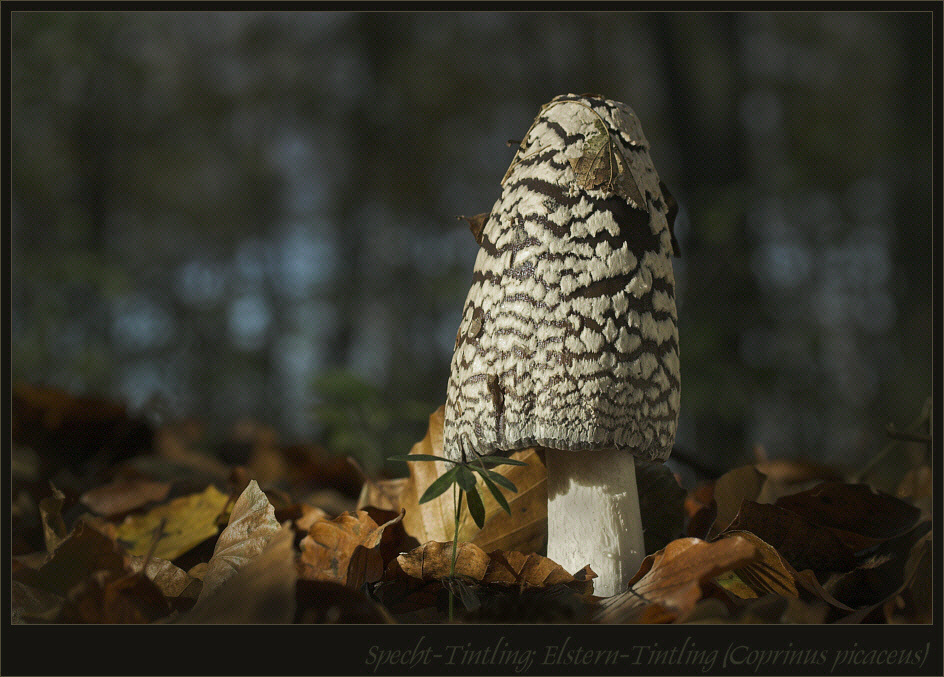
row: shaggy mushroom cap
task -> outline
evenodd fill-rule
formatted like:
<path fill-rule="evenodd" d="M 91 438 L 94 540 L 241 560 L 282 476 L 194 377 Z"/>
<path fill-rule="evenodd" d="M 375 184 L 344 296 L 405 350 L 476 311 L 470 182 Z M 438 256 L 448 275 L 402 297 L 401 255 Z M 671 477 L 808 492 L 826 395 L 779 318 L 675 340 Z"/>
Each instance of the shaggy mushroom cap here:
<path fill-rule="evenodd" d="M 471 220 L 480 248 L 457 336 L 447 393 L 444 427 L 444 454 L 455 460 L 537 446 L 573 452 L 615 449 L 656 461 L 668 458 L 674 441 L 680 401 L 679 350 L 672 261 L 678 249 L 671 229 L 676 205 L 655 172 L 639 121 L 629 106 L 596 96 L 567 94 L 546 103 L 528 131 L 502 181 L 502 193 L 489 214 Z"/>

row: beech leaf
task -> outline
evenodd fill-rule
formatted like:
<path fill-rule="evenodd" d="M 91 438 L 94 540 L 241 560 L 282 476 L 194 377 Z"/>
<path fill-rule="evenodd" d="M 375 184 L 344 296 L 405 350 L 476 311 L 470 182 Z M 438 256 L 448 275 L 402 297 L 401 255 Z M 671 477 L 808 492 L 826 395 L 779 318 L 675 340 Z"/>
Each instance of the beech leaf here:
<path fill-rule="evenodd" d="M 906 533 L 916 525 L 921 515 L 921 510 L 890 495 L 874 491 L 868 485 L 837 482 L 824 482 L 809 490 L 783 497 L 776 501 L 775 505 L 789 510 L 819 525 L 854 533 L 876 539 L 889 539 Z"/>
<path fill-rule="evenodd" d="M 383 574 L 383 562 L 380 547 L 385 529 L 400 522 L 404 516 L 402 512 L 393 519 L 380 526 L 364 510 L 353 513 L 345 512 L 333 520 L 321 520 L 313 524 L 300 544 L 301 550 L 298 566 L 300 579 L 332 581 L 358 589 L 364 582 L 376 582 Z"/>
<path fill-rule="evenodd" d="M 401 570 L 408 576 L 424 581 L 441 580 L 450 576 L 452 562 L 453 542 L 439 542 L 431 541 L 409 552 L 399 555 L 396 560 Z M 481 581 L 488 569 L 489 558 L 485 551 L 470 542 L 459 543 L 455 566 L 455 575 L 475 581 Z"/>
<path fill-rule="evenodd" d="M 181 497 L 156 507 L 142 515 L 128 516 L 117 529 L 117 538 L 132 555 L 143 555 L 147 553 L 155 532 L 166 517 L 166 523 L 153 555 L 162 559 L 173 560 L 218 533 L 217 519 L 223 512 L 229 500 L 228 496 L 210 485 L 202 492 Z"/>
<path fill-rule="evenodd" d="M 645 558 L 638 572 L 630 581 L 630 590 L 602 601 L 595 620 L 606 623 L 649 622 L 671 622 L 690 612 L 703 596 L 702 586 L 723 573 L 736 569 L 756 560 L 759 555 L 754 545 L 746 539 L 734 537 L 711 543 L 694 538 L 682 538 L 671 542 L 664 549 Z M 649 617 L 641 618 L 648 611 Z"/>
<path fill-rule="evenodd" d="M 774 547 L 797 570 L 807 569 L 833 571 L 845 571 L 853 568 L 856 562 L 855 549 L 847 546 L 833 530 L 818 525 L 791 511 L 776 505 L 760 504 L 745 499 L 735 520 L 729 525 L 728 530 L 752 532 Z"/>
<path fill-rule="evenodd" d="M 160 502 L 166 500 L 171 488 L 171 483 L 154 481 L 137 478 L 135 479 L 121 479 L 85 492 L 80 498 L 81 502 L 94 512 L 105 517 L 111 517 L 129 512 L 145 505 L 150 502 Z"/>
<path fill-rule="evenodd" d="M 730 470 L 715 481 L 713 494 L 717 509 L 716 517 L 709 534 L 709 538 L 725 530 L 737 515 L 744 500 L 756 501 L 762 490 L 766 477 L 752 465 L 746 465 Z"/>
<path fill-rule="evenodd" d="M 275 517 L 275 510 L 259 487 L 256 481 L 252 480 L 234 504 L 227 526 L 220 535 L 203 577 L 203 588 L 197 601 L 198 605 L 250 560 L 262 552 L 270 538 L 279 530 L 280 526 Z"/>
<path fill-rule="evenodd" d="M 270 537 L 261 552 L 247 561 L 211 594 L 201 598 L 191 611 L 179 617 L 176 622 L 186 624 L 224 624 L 243 623 L 262 624 L 291 623 L 295 616 L 296 601 L 295 597 L 296 575 L 293 531 L 287 522 Z"/>
<path fill-rule="evenodd" d="M 64 597 L 71 588 L 93 572 L 99 570 L 123 572 L 125 563 L 124 552 L 116 542 L 93 528 L 83 521 L 79 521 L 75 528 L 58 546 L 45 563 L 38 569 L 22 569 L 14 577 L 26 584 Z"/>

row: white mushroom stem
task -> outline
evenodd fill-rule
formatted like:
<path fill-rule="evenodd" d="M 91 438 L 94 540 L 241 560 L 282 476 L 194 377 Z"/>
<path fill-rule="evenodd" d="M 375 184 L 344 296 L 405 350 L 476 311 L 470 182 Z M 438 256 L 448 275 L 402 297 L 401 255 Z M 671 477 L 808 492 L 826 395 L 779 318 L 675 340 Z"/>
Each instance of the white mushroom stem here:
<path fill-rule="evenodd" d="M 628 582 L 637 571 L 645 555 L 643 535 L 635 475 L 634 457 L 630 452 L 613 449 L 581 452 L 545 449 L 547 475 L 548 505 L 548 557 L 570 573 L 575 573 L 589 564 L 598 577 L 594 581 L 594 594 L 603 597 L 612 596 L 628 590 Z"/>

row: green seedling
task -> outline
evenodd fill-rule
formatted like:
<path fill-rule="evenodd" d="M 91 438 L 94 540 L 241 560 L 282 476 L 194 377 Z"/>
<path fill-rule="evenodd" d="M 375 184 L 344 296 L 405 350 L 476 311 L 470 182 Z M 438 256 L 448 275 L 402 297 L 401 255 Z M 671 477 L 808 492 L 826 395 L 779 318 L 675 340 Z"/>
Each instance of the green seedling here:
<path fill-rule="evenodd" d="M 517 489 L 512 481 L 485 466 L 511 465 L 526 466 L 525 462 L 498 456 L 481 456 L 474 459 L 460 462 L 433 455 L 411 454 L 390 457 L 390 460 L 406 462 L 428 462 L 443 461 L 454 466 L 432 482 L 419 499 L 418 503 L 422 504 L 437 498 L 451 488 L 453 493 L 454 517 L 454 527 L 452 557 L 450 571 L 450 581 L 454 581 L 458 549 L 458 536 L 463 498 L 465 496 L 470 515 L 477 526 L 481 529 L 485 523 L 485 509 L 477 487 L 476 474 L 480 476 L 500 507 L 507 513 L 511 514 L 510 506 L 500 490 L 500 487 L 516 494 Z M 449 620 L 453 621 L 453 608 L 454 598 L 452 587 L 447 585 L 449 589 Z"/>

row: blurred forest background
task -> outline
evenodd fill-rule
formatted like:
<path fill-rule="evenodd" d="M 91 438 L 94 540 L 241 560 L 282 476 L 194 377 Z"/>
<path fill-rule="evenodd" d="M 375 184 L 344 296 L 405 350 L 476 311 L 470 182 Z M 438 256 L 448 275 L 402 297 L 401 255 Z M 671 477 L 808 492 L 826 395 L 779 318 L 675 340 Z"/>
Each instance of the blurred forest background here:
<path fill-rule="evenodd" d="M 885 423 L 909 424 L 932 391 L 932 14 L 919 12 L 725 13 L 541 13 L 15 12 L 12 16 L 12 377 L 115 398 L 158 421 L 193 416 L 221 430 L 246 416 L 274 425 L 286 439 L 320 440 L 337 453 L 355 453 L 373 471 L 424 435 L 427 415 L 443 402 L 453 343 L 477 248 L 467 226 L 456 217 L 490 210 L 514 151 L 505 141 L 522 138 L 541 105 L 561 93 L 599 93 L 630 104 L 641 118 L 656 168 L 682 206 L 677 231 L 684 257 L 676 260 L 683 387 L 678 446 L 718 471 L 753 460 L 752 446 L 762 444 L 770 457 L 808 457 L 855 467 L 885 444 Z"/>

